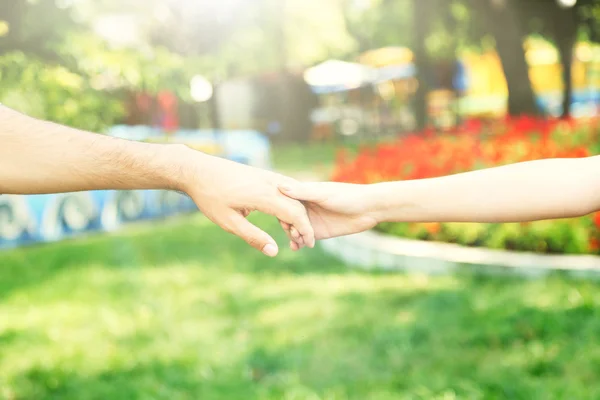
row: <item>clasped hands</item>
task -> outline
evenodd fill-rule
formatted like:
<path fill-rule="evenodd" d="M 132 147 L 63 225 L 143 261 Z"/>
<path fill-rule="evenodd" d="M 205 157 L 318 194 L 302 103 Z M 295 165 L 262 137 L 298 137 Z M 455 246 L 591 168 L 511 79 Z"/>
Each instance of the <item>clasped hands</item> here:
<path fill-rule="evenodd" d="M 246 218 L 251 212 L 256 211 L 275 216 L 288 236 L 292 250 L 298 250 L 303 247 L 314 247 L 316 240 L 355 233 L 372 228 L 378 221 L 376 213 L 368 211 L 361 185 L 334 183 L 301 183 L 293 179 L 274 172 L 252 167 L 193 151 L 184 153 L 179 161 L 180 181 L 179 189 L 190 196 L 205 216 L 225 230 L 242 238 L 250 245 L 271 257 L 276 256 L 279 250 L 276 242 L 271 236 L 251 223 Z"/>

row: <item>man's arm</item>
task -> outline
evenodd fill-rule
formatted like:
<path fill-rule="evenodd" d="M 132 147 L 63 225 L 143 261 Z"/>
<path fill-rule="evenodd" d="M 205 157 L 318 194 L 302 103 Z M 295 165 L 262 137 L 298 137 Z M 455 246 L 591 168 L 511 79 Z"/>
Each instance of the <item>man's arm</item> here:
<path fill-rule="evenodd" d="M 81 131 L 34 119 L 4 107 L 0 106 L 0 193 L 11 194 L 33 194 L 111 189 L 166 189 L 182 191 L 190 195 L 206 216 L 226 230 L 241 237 L 254 247 L 271 256 L 276 255 L 278 250 L 275 242 L 270 236 L 247 221 L 245 217 L 250 211 L 261 211 L 275 216 L 283 222 L 296 226 L 308 244 L 314 245 L 314 234 L 305 210 L 301 203 L 283 196 L 277 189 L 277 185 L 292 180 L 278 174 L 250 167 L 201 153 L 182 145 L 151 144 L 124 140 Z"/>
<path fill-rule="evenodd" d="M 0 105 L 0 193 L 11 194 L 34 194 L 109 189 L 165 189 L 182 190 L 182 167 L 177 154 L 184 150 L 178 145 L 166 145 L 135 142 L 80 131 L 52 123 L 31 118 Z"/>

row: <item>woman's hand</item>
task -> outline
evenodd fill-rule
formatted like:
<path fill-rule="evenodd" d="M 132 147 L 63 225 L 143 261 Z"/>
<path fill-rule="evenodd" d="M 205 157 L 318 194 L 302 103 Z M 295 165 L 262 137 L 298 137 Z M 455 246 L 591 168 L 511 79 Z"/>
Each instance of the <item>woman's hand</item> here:
<path fill-rule="evenodd" d="M 305 206 L 317 240 L 358 233 L 373 228 L 378 222 L 376 215 L 370 208 L 371 200 L 369 195 L 368 186 L 342 183 L 300 183 L 292 182 L 279 185 L 280 191 L 290 198 L 302 201 Z M 305 245 L 299 232 L 291 225 L 283 222 L 282 227 L 287 231 L 291 241 L 290 245 L 292 249 L 297 250 Z"/>
<path fill-rule="evenodd" d="M 304 202 L 318 239 L 350 234 L 366 230 L 381 222 L 460 222 L 493 223 L 527 222 L 551 219 L 580 217 L 600 210 L 600 155 L 590 157 L 535 160 L 446 176 L 442 177 L 361 185 L 330 183 L 296 184 L 279 189 L 290 197 Z M 300 235 L 293 227 L 283 224 L 284 229 L 289 229 L 294 242 L 293 250 L 303 245 Z"/>

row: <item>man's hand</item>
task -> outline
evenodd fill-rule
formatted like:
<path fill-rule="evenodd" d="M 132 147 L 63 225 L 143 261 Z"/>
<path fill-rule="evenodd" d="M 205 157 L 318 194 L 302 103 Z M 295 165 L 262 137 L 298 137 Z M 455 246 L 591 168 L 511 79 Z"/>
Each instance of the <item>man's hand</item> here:
<path fill-rule="evenodd" d="M 180 188 L 192 198 L 203 213 L 212 221 L 220 226 L 226 231 L 239 236 L 255 248 L 272 257 L 278 254 L 278 247 L 272 237 L 249 222 L 245 218 L 251 211 L 258 211 L 275 216 L 284 224 L 294 227 L 295 234 L 303 244 L 313 247 L 315 242 L 314 232 L 309 220 L 305 207 L 298 201 L 285 196 L 278 190 L 278 186 L 284 184 L 295 184 L 295 181 L 276 173 L 247 166 L 187 149 L 180 154 L 181 180 Z"/>
<path fill-rule="evenodd" d="M 226 230 L 240 236 L 253 246 L 271 257 L 279 252 L 275 241 L 267 234 L 248 222 L 245 218 L 250 212 L 256 210 L 276 216 L 283 223 L 293 225 L 302 243 L 310 246 L 314 246 L 314 234 L 305 209 L 301 203 L 281 194 L 278 189 L 278 185 L 295 181 L 276 174 L 206 155 L 179 144 L 154 144 L 130 141 L 94 134 L 31 118 L 0 105 L 0 193 L 13 194 L 36 194 L 96 190 L 132 190 L 155 189 L 177 190 L 189 194 L 206 216 Z"/>
<path fill-rule="evenodd" d="M 302 201 L 306 208 L 317 240 L 352 234 L 364 231 L 373 228 L 378 222 L 375 215 L 369 208 L 369 198 L 364 186 L 351 184 L 337 183 L 284 183 L 278 187 L 288 197 Z M 290 246 L 294 251 L 306 245 L 301 234 L 292 226 L 282 222 L 282 226 L 291 238 Z"/>

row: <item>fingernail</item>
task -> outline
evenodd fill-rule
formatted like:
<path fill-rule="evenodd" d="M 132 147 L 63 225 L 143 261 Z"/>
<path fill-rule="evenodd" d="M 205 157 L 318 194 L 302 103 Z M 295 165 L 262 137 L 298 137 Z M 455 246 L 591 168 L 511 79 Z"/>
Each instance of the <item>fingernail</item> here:
<path fill-rule="evenodd" d="M 273 244 L 267 244 L 262 250 L 264 254 L 270 257 L 275 257 L 277 254 L 277 247 Z"/>

